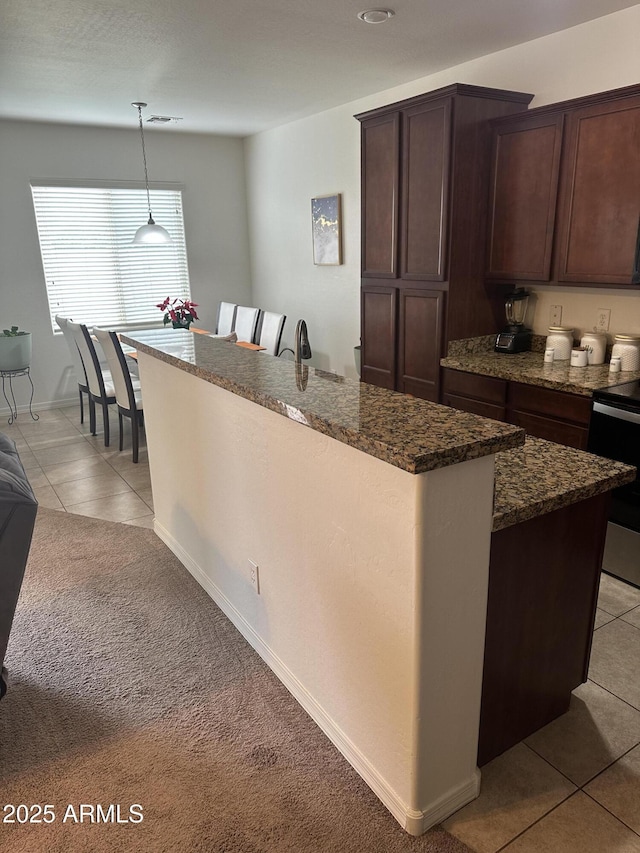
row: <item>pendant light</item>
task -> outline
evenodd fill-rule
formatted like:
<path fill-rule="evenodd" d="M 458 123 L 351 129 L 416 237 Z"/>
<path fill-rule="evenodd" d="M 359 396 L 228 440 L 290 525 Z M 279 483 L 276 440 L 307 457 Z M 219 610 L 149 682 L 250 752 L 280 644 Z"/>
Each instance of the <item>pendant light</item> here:
<path fill-rule="evenodd" d="M 148 177 L 145 145 L 142 120 L 142 108 L 148 105 L 143 102 L 133 102 L 132 106 L 136 107 L 138 111 L 139 125 L 141 138 L 145 178 L 145 182 L 149 215 L 148 223 L 140 227 L 137 231 L 132 241 L 135 244 L 164 244 L 171 243 L 172 239 L 168 232 L 161 226 L 156 224 L 153 219 L 151 209 Z"/>

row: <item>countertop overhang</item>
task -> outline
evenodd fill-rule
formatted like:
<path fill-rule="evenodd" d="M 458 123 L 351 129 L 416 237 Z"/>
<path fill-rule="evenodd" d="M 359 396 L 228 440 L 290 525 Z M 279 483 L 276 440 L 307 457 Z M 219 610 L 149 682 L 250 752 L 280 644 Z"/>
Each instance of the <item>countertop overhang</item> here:
<path fill-rule="evenodd" d="M 524 444 L 525 433 L 521 428 L 462 412 L 443 406 L 287 360 L 256 352 L 247 351 L 228 342 L 182 330 L 169 329 L 120 334 L 122 341 L 136 349 L 306 426 L 410 473 L 417 474 L 507 450 Z"/>
<path fill-rule="evenodd" d="M 526 443 L 521 447 L 496 454 L 496 460 L 493 527 L 494 532 L 562 508 L 621 486 L 634 480 L 636 469 L 632 466 L 527 435 Z"/>

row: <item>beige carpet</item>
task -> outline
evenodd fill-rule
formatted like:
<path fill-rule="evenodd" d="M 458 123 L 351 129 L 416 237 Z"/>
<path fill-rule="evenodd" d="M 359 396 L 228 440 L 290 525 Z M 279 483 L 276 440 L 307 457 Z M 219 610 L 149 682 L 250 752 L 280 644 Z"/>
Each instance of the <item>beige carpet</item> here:
<path fill-rule="evenodd" d="M 6 660 L 10 673 L 10 691 L 0 705 L 0 804 L 52 804 L 56 819 L 51 824 L 0 824 L 0 851 L 7 852 L 157 853 L 254 853 L 286 851 L 325 853 L 425 851 L 443 853 L 462 853 L 469 849 L 438 828 L 416 840 L 406 834 L 194 580 L 150 530 L 40 509 L 24 586 Z M 76 822 L 66 806 L 97 805 L 120 805 L 120 820 L 128 818 L 130 804 L 143 805 L 143 823 L 104 823 Z"/>

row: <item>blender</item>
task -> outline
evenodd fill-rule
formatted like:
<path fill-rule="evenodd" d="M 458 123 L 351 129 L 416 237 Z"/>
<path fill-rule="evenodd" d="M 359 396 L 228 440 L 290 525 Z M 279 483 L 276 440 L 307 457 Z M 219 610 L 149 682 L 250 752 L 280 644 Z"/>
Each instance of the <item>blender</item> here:
<path fill-rule="evenodd" d="M 516 289 L 505 298 L 505 312 L 508 325 L 496 337 L 494 351 L 505 353 L 515 353 L 529 350 L 531 346 L 531 331 L 524 326 L 529 297 L 528 291 L 522 289 Z"/>

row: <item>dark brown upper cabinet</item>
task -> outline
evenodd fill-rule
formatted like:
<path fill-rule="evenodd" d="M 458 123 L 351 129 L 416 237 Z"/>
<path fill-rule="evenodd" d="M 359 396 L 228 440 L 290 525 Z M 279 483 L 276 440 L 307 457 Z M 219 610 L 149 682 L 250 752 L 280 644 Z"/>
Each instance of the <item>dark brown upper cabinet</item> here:
<path fill-rule="evenodd" d="M 362 171 L 362 277 L 395 278 L 397 274 L 397 252 L 400 174 L 399 166 L 400 116 L 396 113 L 372 119 L 362 126 L 361 145 Z"/>
<path fill-rule="evenodd" d="M 619 286 L 640 284 L 639 254 L 640 248 L 640 85 L 533 109 L 524 116 L 493 121 L 492 179 L 489 206 L 487 278 L 496 280 L 552 282 L 558 284 Z"/>
<path fill-rule="evenodd" d="M 626 285 L 640 282 L 632 280 L 637 271 L 638 234 L 640 223 L 640 86 L 635 97 L 614 97 L 611 101 L 574 110 L 568 113 L 566 123 L 564 180 L 560 202 L 557 244 L 557 281 L 565 283 L 584 283 Z"/>
<path fill-rule="evenodd" d="M 417 106 L 403 111 L 403 147 L 402 168 L 403 226 L 401 244 L 401 278 L 408 280 L 442 281 L 446 280 L 446 252 L 449 191 L 448 193 L 451 124 L 451 98 Z"/>
<path fill-rule="evenodd" d="M 552 246 L 555 222 L 563 123 L 563 114 L 527 116 L 506 126 L 500 126 L 494 130 L 489 222 L 488 276 L 498 279 L 514 279 L 548 281 L 551 277 Z"/>
<path fill-rule="evenodd" d="M 361 379 L 438 402 L 440 369 L 438 364 L 448 340 L 495 332 L 503 320 L 504 301 L 485 285 L 486 203 L 489 187 L 491 140 L 490 119 L 525 110 L 533 95 L 455 84 L 442 89 L 358 115 L 361 124 L 362 190 L 362 218 Z"/>

